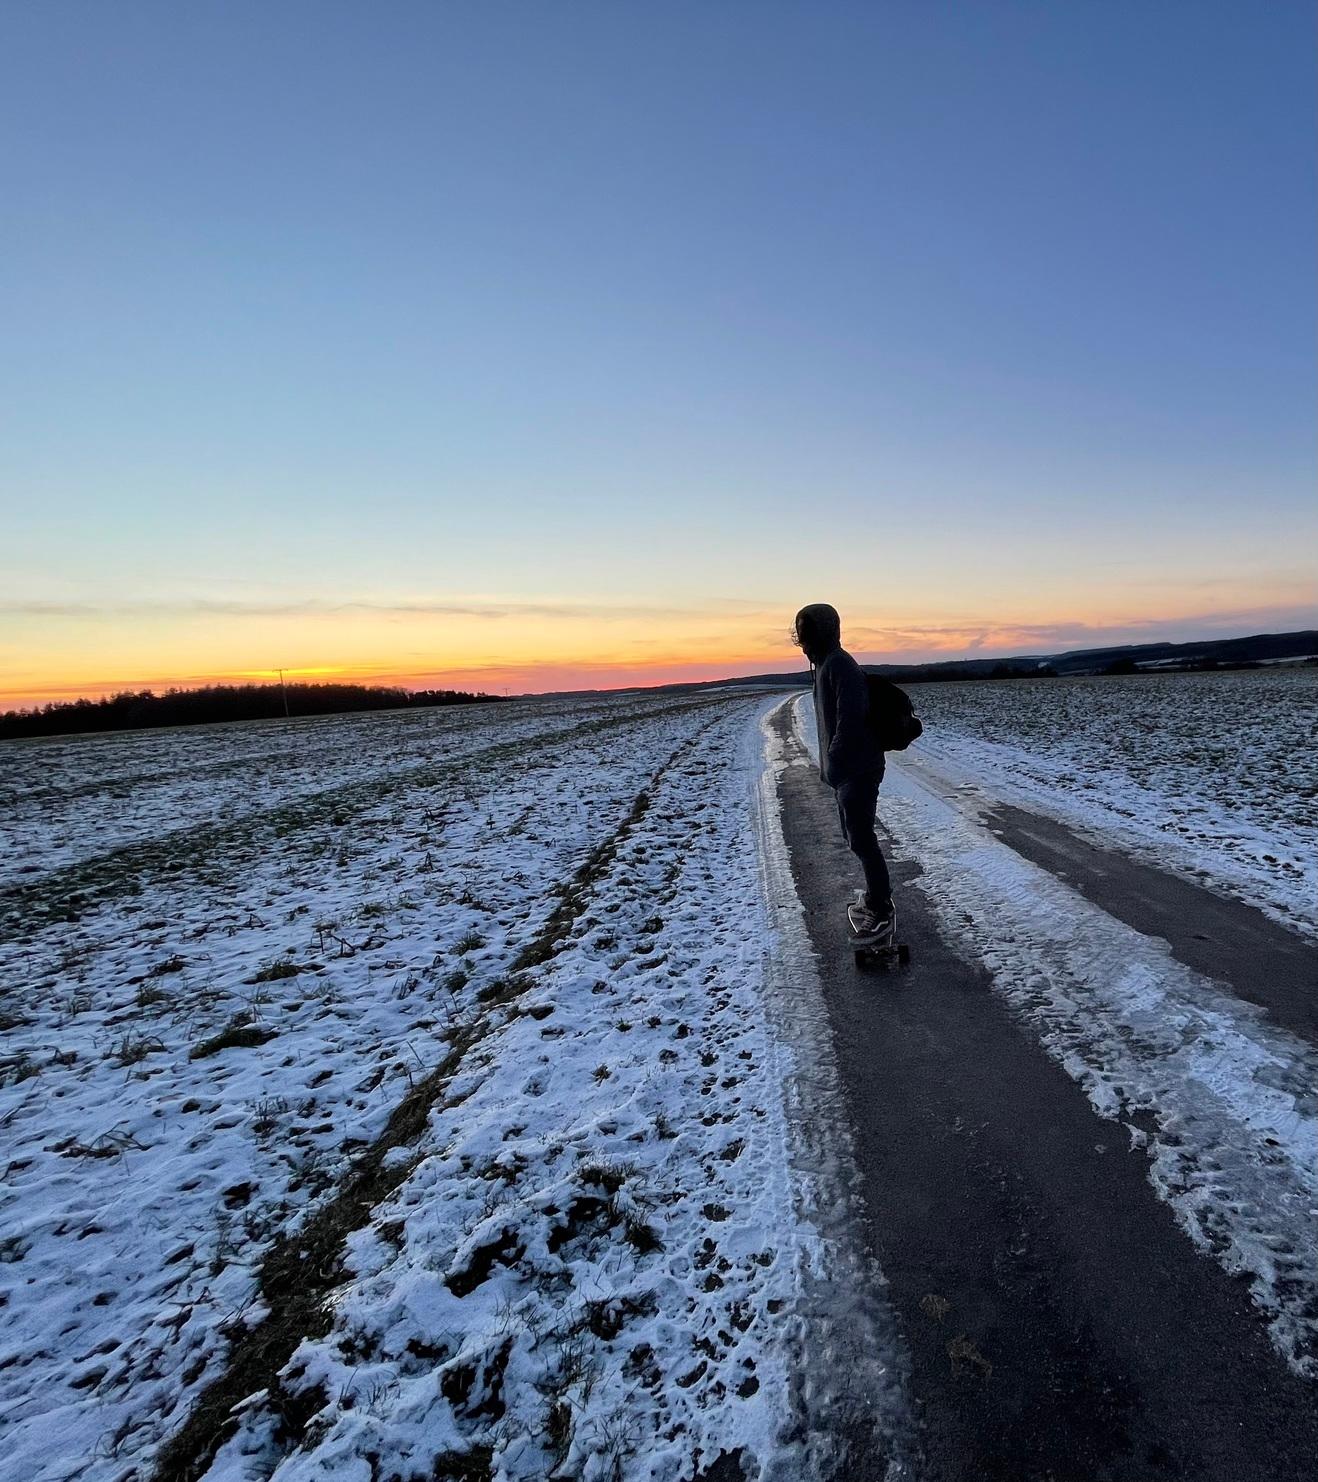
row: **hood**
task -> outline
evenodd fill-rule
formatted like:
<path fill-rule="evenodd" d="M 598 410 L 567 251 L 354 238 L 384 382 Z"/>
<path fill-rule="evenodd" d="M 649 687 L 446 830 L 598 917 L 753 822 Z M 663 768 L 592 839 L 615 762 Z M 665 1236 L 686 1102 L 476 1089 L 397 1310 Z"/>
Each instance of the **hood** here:
<path fill-rule="evenodd" d="M 816 603 L 803 607 L 796 616 L 794 630 L 798 642 L 812 664 L 818 664 L 830 653 L 840 646 L 840 618 L 838 612 L 830 604 Z"/>

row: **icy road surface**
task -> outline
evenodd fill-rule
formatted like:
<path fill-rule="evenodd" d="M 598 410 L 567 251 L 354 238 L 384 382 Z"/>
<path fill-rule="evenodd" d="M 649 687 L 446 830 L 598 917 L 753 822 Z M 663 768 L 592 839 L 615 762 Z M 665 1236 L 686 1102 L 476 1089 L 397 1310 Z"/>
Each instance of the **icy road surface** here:
<path fill-rule="evenodd" d="M 1150 1156 L 1149 1178 L 1194 1244 L 1249 1281 L 1254 1301 L 1267 1318 L 1275 1347 L 1297 1372 L 1318 1377 L 1318 1272 L 1312 1255 L 1318 1202 L 1318 1054 L 1308 1042 L 1270 1023 L 1253 1005 L 1174 959 L 1165 941 L 1133 930 L 997 838 L 988 826 L 999 776 L 989 765 L 972 774 L 969 760 L 984 764 L 985 746 L 947 728 L 950 705 L 927 703 L 948 685 L 911 688 L 930 733 L 906 754 L 890 754 L 878 812 L 901 857 L 920 865 L 916 885 L 935 908 L 941 932 L 968 961 L 983 962 L 1012 1011 L 1084 1090 L 1095 1110 Z M 797 732 L 807 749 L 818 755 L 809 696 L 796 701 Z M 1264 815 L 1255 826 L 1280 839 L 1285 820 Z M 1191 805 L 1179 794 L 1162 804 L 1173 819 Z M 1059 764 L 1045 755 L 1032 763 L 1036 779 Z M 1142 804 L 1153 827 L 1160 806 L 1145 792 Z M 972 687 L 1011 695 L 1015 682 Z M 1295 771 L 1302 778 L 1308 762 L 1297 757 Z"/>

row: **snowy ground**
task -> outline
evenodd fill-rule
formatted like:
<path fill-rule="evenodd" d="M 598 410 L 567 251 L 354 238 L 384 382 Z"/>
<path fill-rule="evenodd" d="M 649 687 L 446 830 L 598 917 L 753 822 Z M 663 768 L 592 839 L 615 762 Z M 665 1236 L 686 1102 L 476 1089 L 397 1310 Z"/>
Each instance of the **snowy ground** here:
<path fill-rule="evenodd" d="M 423 786 L 434 769 L 486 747 L 492 725 L 508 740 L 531 741 L 570 720 L 611 713 L 620 702 L 604 696 L 586 707 L 581 701 L 543 701 L 504 709 L 434 708 L 402 719 L 396 712 L 116 733 L 6 743 L 0 782 L 0 888 L 82 860 L 103 861 L 108 853 L 137 845 L 157 846 L 175 832 L 185 841 L 202 829 L 242 831 L 243 822 L 279 810 L 292 812 L 303 798 L 322 804 L 337 791 L 352 801 L 373 783 L 393 792 L 412 771 Z"/>
<path fill-rule="evenodd" d="M 927 731 L 911 754 L 913 764 L 956 781 L 983 784 L 995 798 L 1038 812 L 1256 905 L 1296 931 L 1318 935 L 1318 668 L 1218 673 L 919 685 L 911 689 Z"/>
<path fill-rule="evenodd" d="M 0 1478 L 145 1478 L 169 1437 L 212 1479 L 431 1476 L 680 1478 L 739 1448 L 769 1475 L 792 1476 L 819 1440 L 801 1433 L 802 1404 L 829 1409 L 802 1379 L 801 1346 L 840 1243 L 810 1211 L 839 1205 L 820 1166 L 805 1174 L 788 1116 L 801 1075 L 827 1075 L 783 1048 L 772 991 L 778 924 L 765 889 L 761 696 L 610 698 L 15 747 L 10 889 L 2 896 L 5 1037 L 0 1069 L 0 1375 Z M 186 1427 L 207 1384 L 233 1375 L 218 1421 Z M 302 1302 L 315 1317 L 279 1351 L 281 1316 Z"/>
<path fill-rule="evenodd" d="M 891 755 L 878 811 L 899 855 L 921 866 L 914 885 L 932 901 L 943 933 L 972 961 L 983 961 L 1012 1010 L 1085 1091 L 1096 1111 L 1114 1123 L 1114 1139 L 1149 1150 L 1151 1180 L 1193 1242 L 1249 1281 L 1279 1351 L 1300 1372 L 1318 1375 L 1318 1274 L 1313 1261 L 1313 1228 L 1318 1206 L 1318 1055 L 1302 1040 L 1269 1024 L 1259 1010 L 1173 959 L 1164 941 L 1140 935 L 993 836 L 985 817 L 995 801 L 996 773 L 948 772 L 948 756 L 982 760 L 984 745 L 948 730 L 926 698 L 944 687 L 928 685 L 913 695 L 928 730 L 909 754 Z M 817 746 L 808 696 L 797 703 L 797 732 L 813 754 Z M 1033 763 L 1036 780 L 1059 762 L 1046 757 Z M 980 684 L 975 691 L 1013 693 L 1018 686 Z M 1283 821 L 1264 818 L 1259 828 L 1282 834 Z M 1158 815 L 1148 792 L 1142 802 L 1150 822 Z M 927 743 L 939 760 L 932 769 L 923 756 Z"/>
<path fill-rule="evenodd" d="M 876 1272 L 852 1246 L 847 1135 L 812 963 L 776 819 L 774 743 L 759 724 L 774 699 L 732 693 L 631 696 L 7 746 L 3 881 L 0 885 L 0 1480 L 148 1479 L 157 1461 L 215 1482 L 434 1477 L 689 1479 L 736 1450 L 766 1479 L 821 1475 L 849 1439 L 902 1430 L 901 1359 Z M 1180 692 L 1089 686 L 1088 721 L 1049 741 L 1069 683 L 926 687 L 917 695 L 929 732 L 886 782 L 880 811 L 950 938 L 987 965 L 1010 1008 L 1076 1080 L 1119 1137 L 1149 1148 L 1151 1178 L 1191 1238 L 1249 1281 L 1285 1357 L 1311 1370 L 1318 1294 L 1311 1260 L 1318 1069 L 1311 1051 L 1009 849 L 984 824 L 996 798 L 1038 808 L 1212 879 L 1293 919 L 1312 838 L 1291 821 L 1312 803 L 1312 760 L 1301 743 L 1306 676 L 1281 674 L 1227 701 L 1183 700 L 1138 722 L 1106 695 Z M 1187 705 L 1237 728 L 1235 772 L 1216 732 L 1182 755 L 1173 742 Z M 1143 735 L 1144 772 L 1100 743 L 1109 702 Z"/>

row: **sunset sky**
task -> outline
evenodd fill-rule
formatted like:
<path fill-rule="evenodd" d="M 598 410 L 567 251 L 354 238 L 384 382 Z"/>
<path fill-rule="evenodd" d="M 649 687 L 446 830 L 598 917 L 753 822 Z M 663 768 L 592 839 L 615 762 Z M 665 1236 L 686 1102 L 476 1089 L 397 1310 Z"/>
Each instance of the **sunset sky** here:
<path fill-rule="evenodd" d="M 802 602 L 832 600 L 862 657 L 908 660 L 1318 626 L 1315 79 L 1309 2 L 737 3 L 89 3 L 0 7 L 0 704 L 272 672 L 520 690 L 652 682 L 794 666 L 786 631 Z"/>

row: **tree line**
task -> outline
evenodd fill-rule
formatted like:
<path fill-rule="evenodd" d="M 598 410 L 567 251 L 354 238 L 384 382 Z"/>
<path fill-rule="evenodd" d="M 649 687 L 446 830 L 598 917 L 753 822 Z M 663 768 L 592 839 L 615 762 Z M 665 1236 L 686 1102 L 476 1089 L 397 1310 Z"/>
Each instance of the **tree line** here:
<path fill-rule="evenodd" d="M 504 698 L 478 692 L 443 689 L 413 690 L 340 683 L 298 683 L 285 686 L 274 684 L 216 685 L 192 689 L 171 688 L 159 694 L 149 689 L 121 692 L 104 698 L 54 702 L 0 714 L 0 739 L 172 726 L 211 724 L 235 721 L 386 710 L 494 702 Z"/>

